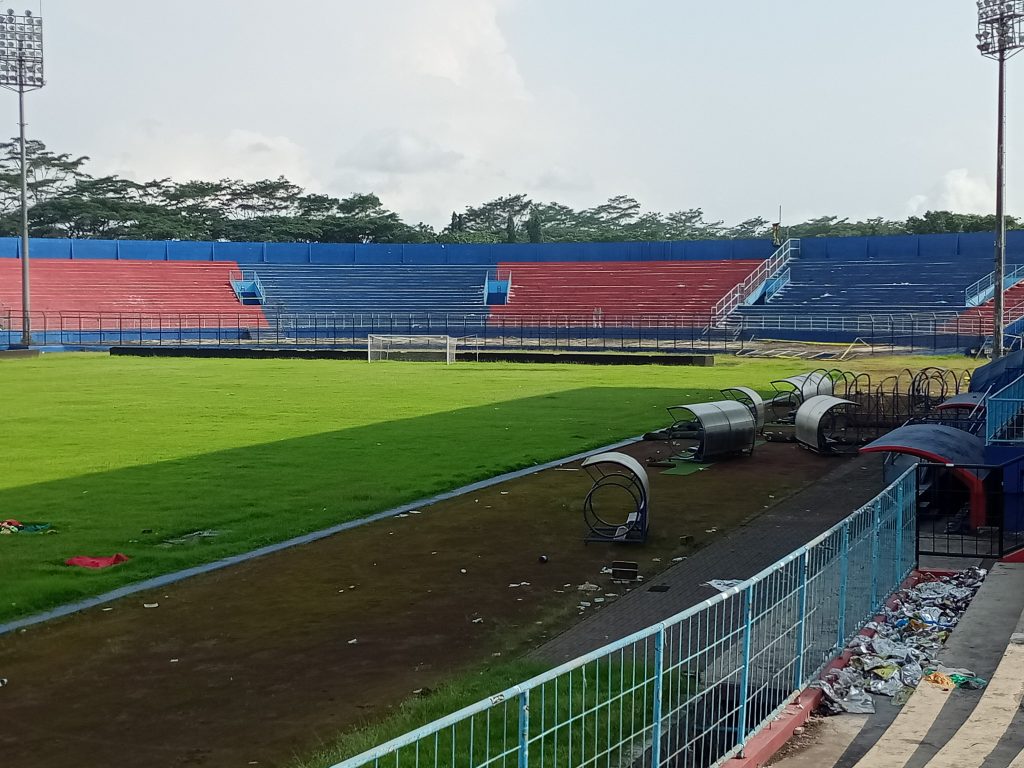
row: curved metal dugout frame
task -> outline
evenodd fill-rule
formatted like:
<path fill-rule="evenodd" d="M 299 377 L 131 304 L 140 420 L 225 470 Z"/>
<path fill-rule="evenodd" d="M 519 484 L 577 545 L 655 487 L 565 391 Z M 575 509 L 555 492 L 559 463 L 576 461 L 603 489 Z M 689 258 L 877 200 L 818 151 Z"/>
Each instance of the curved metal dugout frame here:
<path fill-rule="evenodd" d="M 677 424 L 696 421 L 698 425 L 697 435 L 698 443 L 693 458 L 698 461 L 709 461 L 753 452 L 757 429 L 754 412 L 745 404 L 736 400 L 726 400 L 713 402 L 671 406 L 667 409 Z M 681 418 L 677 413 L 688 414 L 690 418 Z"/>
<path fill-rule="evenodd" d="M 818 453 L 834 453 L 837 442 L 831 435 L 827 434 L 825 420 L 832 417 L 832 410 L 840 406 L 855 407 L 859 405 L 854 401 L 829 395 L 817 395 L 804 401 L 797 411 L 795 419 L 795 437 L 800 444 Z"/>
<path fill-rule="evenodd" d="M 594 482 L 583 502 L 584 519 L 589 531 L 585 538 L 586 541 L 618 542 L 623 543 L 645 543 L 650 523 L 650 487 L 647 472 L 635 458 L 621 452 L 605 452 L 588 457 L 580 464 Z M 615 488 L 623 490 L 632 498 L 633 510 L 628 513 L 625 522 L 616 522 L 603 519 L 595 504 L 596 495 Z"/>

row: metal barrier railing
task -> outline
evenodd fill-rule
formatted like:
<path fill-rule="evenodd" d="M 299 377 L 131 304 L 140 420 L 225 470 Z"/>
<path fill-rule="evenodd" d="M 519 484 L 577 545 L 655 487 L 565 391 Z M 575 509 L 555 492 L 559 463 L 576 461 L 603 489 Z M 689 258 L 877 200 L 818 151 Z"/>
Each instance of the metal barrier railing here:
<path fill-rule="evenodd" d="M 712 313 L 636 314 L 531 314 L 355 313 L 283 313 L 265 305 L 231 313 L 50 312 L 32 313 L 31 328 L 35 343 L 108 346 L 112 345 L 215 344 L 362 346 L 368 334 L 440 334 L 456 336 L 478 335 L 484 347 L 513 349 L 674 350 L 742 350 L 753 339 L 850 342 L 857 338 L 871 347 L 933 350 L 962 348 L 975 345 L 988 334 L 990 321 L 948 313 L 836 315 L 783 315 L 736 312 L 728 322 L 716 324 Z M 20 342 L 22 313 L 10 310 L 0 313 L 0 345 Z"/>
<path fill-rule="evenodd" d="M 571 768 L 594 765 L 696 768 L 717 766 L 738 753 L 801 690 L 811 683 L 907 577 L 915 563 L 915 472 L 911 469 L 850 517 L 747 581 L 679 614 L 340 763 L 333 768 L 421 768 L 445 766 L 471 768 L 501 765 Z"/>
<path fill-rule="evenodd" d="M 986 404 L 986 439 L 988 443 L 999 443 L 1004 444 L 1024 442 L 1024 375 L 1011 382 L 988 398 Z"/>

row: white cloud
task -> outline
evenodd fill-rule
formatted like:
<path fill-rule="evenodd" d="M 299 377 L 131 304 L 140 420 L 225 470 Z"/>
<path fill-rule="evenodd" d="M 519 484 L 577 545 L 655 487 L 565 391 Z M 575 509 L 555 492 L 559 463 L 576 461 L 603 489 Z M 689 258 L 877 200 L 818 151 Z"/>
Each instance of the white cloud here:
<path fill-rule="evenodd" d="M 121 155 L 113 162 L 101 155 L 94 157 L 93 170 L 112 172 L 140 181 L 168 177 L 178 180 L 234 178 L 253 180 L 283 176 L 303 186 L 316 188 L 320 185 L 312 173 L 306 150 L 289 137 L 267 135 L 249 129 L 233 129 L 222 135 L 209 135 L 197 132 L 178 133 L 149 121 L 138 132 L 127 136 Z"/>
<path fill-rule="evenodd" d="M 367 135 L 337 160 L 339 168 L 398 174 L 451 170 L 459 164 L 463 157 L 460 152 L 443 147 L 430 138 L 407 133 Z"/>
<path fill-rule="evenodd" d="M 959 213 L 988 214 L 993 212 L 995 191 L 986 179 L 971 175 L 966 168 L 948 170 L 939 182 L 935 184 L 928 194 L 916 194 L 907 201 L 907 211 L 909 215 L 918 215 L 928 210 L 946 210 Z"/>

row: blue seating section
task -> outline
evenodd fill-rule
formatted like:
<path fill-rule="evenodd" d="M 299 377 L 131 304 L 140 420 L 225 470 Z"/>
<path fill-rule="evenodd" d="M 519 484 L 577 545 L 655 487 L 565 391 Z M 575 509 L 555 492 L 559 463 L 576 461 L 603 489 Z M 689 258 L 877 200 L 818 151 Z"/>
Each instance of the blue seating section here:
<path fill-rule="evenodd" d="M 286 313 L 331 312 L 350 314 L 426 313 L 437 314 L 487 314 L 483 291 L 488 267 L 472 265 L 392 265 L 370 266 L 294 265 L 258 263 L 242 265 L 244 269 L 255 271 L 262 283 L 266 297 L 265 311 Z"/>
<path fill-rule="evenodd" d="M 965 289 L 972 283 L 990 273 L 992 269 L 991 257 L 976 254 L 951 256 L 939 261 L 919 257 L 869 256 L 851 259 L 833 259 L 821 254 L 808 255 L 806 248 L 804 255 L 790 264 L 791 281 L 768 304 L 743 307 L 738 311 L 745 318 L 818 315 L 838 316 L 922 312 L 957 312 L 965 307 Z M 1022 254 L 1009 255 L 1021 260 Z"/>

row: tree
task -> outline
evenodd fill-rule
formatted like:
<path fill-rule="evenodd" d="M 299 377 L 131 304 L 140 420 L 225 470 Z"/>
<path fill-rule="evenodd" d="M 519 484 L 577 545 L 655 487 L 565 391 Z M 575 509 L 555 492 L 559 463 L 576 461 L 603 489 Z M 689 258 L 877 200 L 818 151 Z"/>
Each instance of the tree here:
<path fill-rule="evenodd" d="M 530 243 L 540 243 L 543 241 L 542 222 L 537 206 L 531 208 L 529 217 L 526 224 L 528 239 Z"/>

